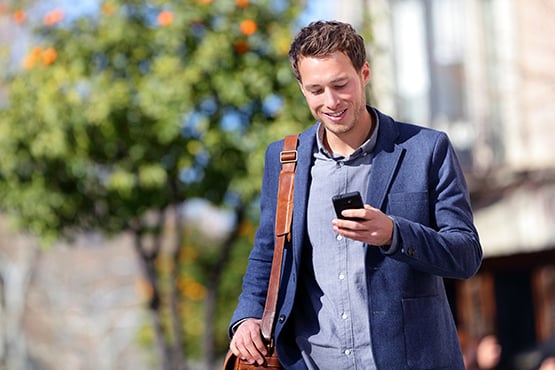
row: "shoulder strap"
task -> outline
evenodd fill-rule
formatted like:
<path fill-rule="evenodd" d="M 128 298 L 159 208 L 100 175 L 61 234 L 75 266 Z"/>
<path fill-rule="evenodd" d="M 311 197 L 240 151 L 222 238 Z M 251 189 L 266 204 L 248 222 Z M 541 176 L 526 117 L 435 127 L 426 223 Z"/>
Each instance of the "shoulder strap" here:
<path fill-rule="evenodd" d="M 269 342 L 272 340 L 280 278 L 281 278 L 281 269 L 285 239 L 286 237 L 290 240 L 291 225 L 293 206 L 293 196 L 295 173 L 297 158 L 297 149 L 298 135 L 289 135 L 285 137 L 283 149 L 280 155 L 280 160 L 282 164 L 279 180 L 277 205 L 276 210 L 275 237 L 275 242 L 273 259 L 265 307 L 262 319 L 261 329 L 264 339 Z"/>

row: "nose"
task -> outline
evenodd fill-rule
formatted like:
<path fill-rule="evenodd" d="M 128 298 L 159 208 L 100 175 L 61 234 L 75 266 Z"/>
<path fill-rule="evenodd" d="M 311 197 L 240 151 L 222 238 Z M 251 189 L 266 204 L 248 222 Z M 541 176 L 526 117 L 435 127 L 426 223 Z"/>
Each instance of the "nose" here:
<path fill-rule="evenodd" d="M 326 89 L 325 96 L 325 103 L 326 107 L 333 110 L 334 109 L 339 105 L 340 100 L 338 94 L 337 94 L 331 89 Z"/>

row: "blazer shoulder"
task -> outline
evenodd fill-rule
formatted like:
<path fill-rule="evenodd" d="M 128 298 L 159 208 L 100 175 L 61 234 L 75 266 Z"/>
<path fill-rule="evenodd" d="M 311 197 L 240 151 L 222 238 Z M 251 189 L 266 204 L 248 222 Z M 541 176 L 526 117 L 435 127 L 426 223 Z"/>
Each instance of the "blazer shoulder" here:
<path fill-rule="evenodd" d="M 311 148 L 315 141 L 318 124 L 319 123 L 315 123 L 304 131 L 298 134 L 298 150 L 301 151 L 307 148 Z M 283 148 L 284 138 L 280 139 L 269 144 L 266 150 L 267 155 L 275 156 L 279 154 Z"/>
<path fill-rule="evenodd" d="M 419 145 L 425 144 L 427 145 L 431 145 L 438 142 L 451 143 L 447 133 L 431 128 L 410 123 L 394 121 L 398 134 L 398 142 L 408 144 L 413 143 Z"/>
<path fill-rule="evenodd" d="M 380 129 L 390 134 L 397 135 L 402 142 L 412 138 L 425 138 L 428 140 L 432 138 L 444 137 L 447 138 L 447 136 L 444 132 L 417 124 L 398 121 L 391 117 L 378 111 L 377 111 L 380 121 Z"/>

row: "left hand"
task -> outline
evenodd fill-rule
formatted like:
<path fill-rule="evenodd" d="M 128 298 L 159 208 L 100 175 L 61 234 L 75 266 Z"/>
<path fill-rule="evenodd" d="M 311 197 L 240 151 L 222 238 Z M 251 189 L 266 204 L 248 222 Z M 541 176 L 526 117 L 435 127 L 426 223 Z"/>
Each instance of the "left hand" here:
<path fill-rule="evenodd" d="M 349 209 L 342 212 L 343 217 L 356 218 L 356 220 L 335 219 L 332 221 L 333 229 L 335 232 L 347 238 L 359 241 L 375 246 L 383 246 L 390 245 L 392 241 L 394 223 L 392 219 L 378 209 L 374 208 L 369 205 L 365 205 L 364 209 Z"/>

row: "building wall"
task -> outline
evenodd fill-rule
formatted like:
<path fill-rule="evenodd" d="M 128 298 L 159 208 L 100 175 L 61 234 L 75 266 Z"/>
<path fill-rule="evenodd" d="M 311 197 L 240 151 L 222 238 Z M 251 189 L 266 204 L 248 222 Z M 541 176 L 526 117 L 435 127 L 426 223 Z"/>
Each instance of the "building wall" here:
<path fill-rule="evenodd" d="M 551 1 L 514 1 L 514 9 L 516 25 L 515 40 L 515 53 L 514 68 L 517 74 L 518 125 L 507 139 L 509 149 L 507 156 L 508 162 L 516 169 L 527 169 L 541 170 L 547 168 L 553 169 L 555 165 L 555 151 L 552 146 L 555 141 L 555 108 L 553 104 L 555 97 L 555 45 L 548 35 L 555 34 L 555 3 Z"/>

